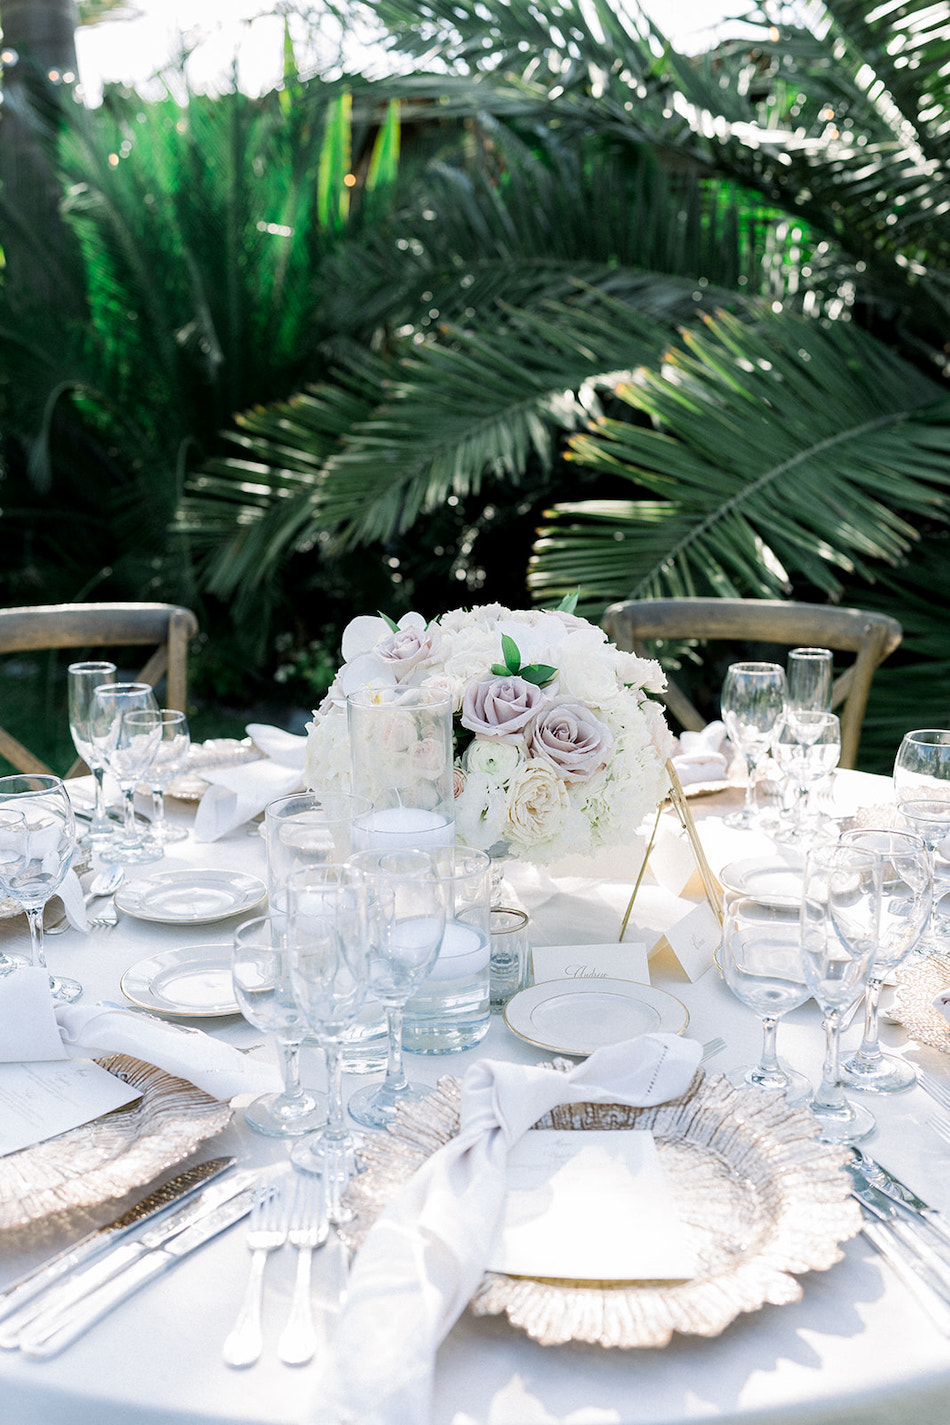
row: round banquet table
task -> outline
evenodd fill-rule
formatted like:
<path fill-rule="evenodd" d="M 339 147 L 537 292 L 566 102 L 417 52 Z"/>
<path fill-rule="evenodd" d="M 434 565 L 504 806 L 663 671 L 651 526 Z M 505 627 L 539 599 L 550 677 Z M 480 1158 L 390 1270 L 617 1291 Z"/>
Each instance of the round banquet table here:
<path fill-rule="evenodd" d="M 801 1301 L 741 1315 L 717 1338 L 675 1336 L 665 1349 L 612 1350 L 578 1344 L 544 1348 L 499 1318 L 463 1315 L 441 1347 L 436 1366 L 433 1425 L 659 1425 L 698 1421 L 876 1425 L 907 1420 L 919 1425 L 945 1425 L 950 1394 L 950 1345 L 862 1235 L 843 1244 L 843 1260 L 829 1270 L 803 1276 Z M 278 1362 L 275 1346 L 289 1306 L 296 1261 L 289 1246 L 268 1259 L 264 1299 L 265 1351 L 254 1368 L 233 1371 L 222 1363 L 222 1344 L 235 1319 L 250 1267 L 243 1225 L 238 1224 L 120 1306 L 65 1352 L 44 1362 L 0 1351 L 0 1419 L 7 1425 L 303 1425 L 320 1390 L 318 1365 L 290 1369 Z M 541 873 L 515 864 L 508 870 L 511 884 L 531 914 L 533 945 L 613 943 L 640 863 L 635 846 L 597 860 L 563 864 Z M 87 999 L 121 1000 L 120 977 L 126 968 L 159 950 L 206 943 L 228 944 L 237 918 L 208 926 L 157 925 L 122 915 L 116 928 L 47 939 L 50 967 L 82 979 Z M 950 1214 L 949 1148 L 925 1125 L 936 1106 L 916 1087 L 905 1094 L 868 1097 L 879 1126 L 866 1148 L 935 1206 Z M 666 949 L 651 959 L 651 980 L 688 1006 L 690 1034 L 702 1041 L 721 1035 L 728 1045 L 706 1068 L 712 1074 L 756 1057 L 761 1037 L 759 1021 L 733 999 L 713 965 L 691 982 Z M 58 1220 L 55 1229 L 0 1234 L 0 1288 L 143 1193 Z M 212 844 L 184 841 L 169 848 L 164 861 L 140 870 L 215 867 L 265 875 L 264 841 L 243 828 Z M 483 1043 L 463 1055 L 409 1057 L 412 1076 L 433 1083 L 442 1075 L 460 1075 L 478 1055 L 534 1064 L 551 1056 L 512 1035 L 497 1014 Z M 738 797 L 734 789 L 690 801 L 714 871 L 733 858 L 771 850 L 768 840 L 725 830 L 721 815 Z M 184 1164 L 227 1153 L 254 1167 L 286 1161 L 287 1145 L 251 1132 L 238 1109 L 229 1127 Z M 823 1048 L 817 1010 L 811 1003 L 782 1020 L 778 1052 L 817 1082 Z M 684 908 L 646 874 L 624 941 L 652 944 Z M 882 1023 L 882 1044 L 950 1083 L 950 1060 L 937 1050 L 911 1043 L 899 1026 Z M 841 772 L 835 793 L 845 810 L 889 800 L 888 780 Z M 190 1022 L 241 1047 L 260 1044 L 266 1036 L 236 1017 Z M 324 1087 L 322 1055 L 305 1047 L 302 1060 L 305 1083 Z M 0 922 L 0 947 L 25 941 L 25 920 Z M 327 1253 L 314 1257 L 314 1288 L 318 1296 L 335 1264 Z M 170 817 L 190 825 L 194 807 L 170 802 Z M 843 1036 L 846 1049 L 860 1038 L 858 1022 Z M 364 1080 L 349 1078 L 347 1094 Z"/>

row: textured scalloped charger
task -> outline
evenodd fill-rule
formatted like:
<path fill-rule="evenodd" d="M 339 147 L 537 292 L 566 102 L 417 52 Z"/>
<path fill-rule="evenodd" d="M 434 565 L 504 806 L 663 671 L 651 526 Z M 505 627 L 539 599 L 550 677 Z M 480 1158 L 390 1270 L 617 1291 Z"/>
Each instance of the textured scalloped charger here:
<path fill-rule="evenodd" d="M 725 1078 L 698 1076 L 683 1099 L 652 1108 L 583 1104 L 558 1108 L 537 1126 L 575 1130 L 639 1128 L 651 1130 L 686 1232 L 701 1265 L 695 1278 L 682 1282 L 571 1282 L 486 1274 L 470 1305 L 476 1315 L 506 1313 L 511 1323 L 545 1346 L 579 1340 L 611 1347 L 654 1347 L 666 1345 L 674 1332 L 710 1337 L 720 1334 L 740 1313 L 799 1300 L 803 1293 L 798 1274 L 827 1269 L 843 1258 L 839 1244 L 861 1231 L 861 1215 L 844 1168 L 851 1150 L 818 1142 L 812 1116 L 756 1089 L 731 1087 Z M 428 1156 L 458 1131 L 459 1080 L 443 1077 L 433 1095 L 400 1111 L 396 1123 L 361 1153 L 368 1170 L 351 1181 L 346 1200 L 360 1213 L 346 1236 L 357 1247 L 388 1200 Z"/>
<path fill-rule="evenodd" d="M 143 1094 L 137 1101 L 46 1141 L 0 1158 L 0 1228 L 18 1228 L 56 1212 L 89 1206 L 120 1197 L 186 1158 L 204 1141 L 222 1131 L 230 1121 L 232 1109 L 186 1081 L 133 1058 L 117 1055 L 95 1061 Z"/>

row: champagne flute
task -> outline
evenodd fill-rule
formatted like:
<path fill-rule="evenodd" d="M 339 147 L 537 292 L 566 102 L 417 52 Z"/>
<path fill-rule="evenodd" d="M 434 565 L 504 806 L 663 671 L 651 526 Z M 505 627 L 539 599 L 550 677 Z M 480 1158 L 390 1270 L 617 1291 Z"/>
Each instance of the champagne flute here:
<path fill-rule="evenodd" d="M 26 913 L 30 932 L 32 964 L 48 972 L 52 997 L 71 1003 L 82 995 L 82 987 L 76 980 L 50 974 L 45 959 L 43 932 L 43 913 L 46 902 L 59 890 L 70 867 L 76 843 L 74 818 L 69 798 L 62 780 L 52 775 L 18 774 L 0 778 L 0 889 L 19 902 Z"/>
<path fill-rule="evenodd" d="M 76 752 L 89 767 L 94 779 L 95 799 L 92 821 L 80 842 L 95 847 L 112 836 L 115 831 L 106 814 L 103 784 L 105 762 L 91 735 L 91 704 L 97 687 L 115 682 L 116 664 L 105 661 L 90 661 L 70 664 L 67 671 L 69 727 Z"/>
<path fill-rule="evenodd" d="M 256 1028 L 274 1034 L 279 1048 L 284 1087 L 281 1093 L 260 1095 L 244 1111 L 247 1123 L 262 1134 L 277 1137 L 291 1137 L 311 1133 L 326 1121 L 325 1100 L 302 1087 L 299 1074 L 299 1053 L 307 1029 L 295 1000 L 290 975 L 290 955 L 286 931 L 286 917 L 263 916 L 244 922 L 234 933 L 232 960 L 232 982 L 237 1002 L 245 1019 Z"/>
<path fill-rule="evenodd" d="M 848 1086 L 878 1093 L 896 1092 L 913 1086 L 917 1082 L 916 1070 L 902 1060 L 881 1050 L 879 1042 L 878 1010 L 880 995 L 886 976 L 904 962 L 919 941 L 929 918 L 932 901 L 932 870 L 930 854 L 922 839 L 910 833 L 886 829 L 860 828 L 842 833 L 841 843 L 872 851 L 882 859 L 882 892 L 879 940 L 867 982 L 864 1032 L 861 1045 L 841 1066 L 841 1081 Z"/>
<path fill-rule="evenodd" d="M 823 716 L 831 714 L 833 691 L 833 654 L 828 648 L 800 647 L 789 650 L 786 674 L 788 688 L 787 719 L 796 733 L 799 744 L 804 748 L 811 747 L 821 738 L 826 726 Z M 803 796 L 802 815 L 806 815 L 808 804 L 812 799 L 812 787 L 810 784 Z M 827 768 L 827 776 L 833 771 L 840 757 L 840 726 L 838 731 L 839 753 L 834 765 Z"/>
<path fill-rule="evenodd" d="M 405 1003 L 430 972 L 438 954 L 445 928 L 445 908 L 430 856 L 417 850 L 386 853 L 367 851 L 350 858 L 347 864 L 358 868 L 365 877 L 367 889 L 367 930 L 369 942 L 369 989 L 387 1010 L 388 1056 L 384 1083 L 368 1086 L 356 1092 L 348 1102 L 348 1112 L 359 1124 L 382 1129 L 394 1120 L 398 1104 L 422 1099 L 431 1091 L 428 1086 L 408 1082 L 402 1065 L 402 1022 Z"/>
<path fill-rule="evenodd" d="M 721 713 L 730 741 L 743 753 L 747 766 L 747 783 L 743 810 L 725 817 L 726 824 L 747 829 L 756 827 L 758 818 L 756 788 L 759 762 L 785 718 L 786 682 L 784 670 L 777 664 L 766 662 L 741 662 L 728 667 L 721 695 Z"/>
<path fill-rule="evenodd" d="M 148 711 L 158 715 L 157 705 L 151 685 L 142 683 L 117 683 L 96 687 L 90 708 L 90 723 L 92 739 L 104 761 L 107 769 L 119 785 L 124 797 L 124 825 L 102 848 L 99 859 L 107 863 L 142 863 L 160 859 L 164 853 L 160 845 L 150 844 L 139 830 L 135 821 L 134 795 L 137 782 L 147 768 L 159 742 L 160 726 L 154 719 L 146 730 L 124 722 L 124 715 L 131 712 Z"/>
<path fill-rule="evenodd" d="M 328 1113 L 326 1125 L 319 1134 L 294 1146 L 290 1157 L 296 1167 L 323 1174 L 329 1221 L 339 1224 L 353 1215 L 341 1202 L 356 1144 L 344 1123 L 341 1053 L 347 1029 L 353 1022 L 365 995 L 369 977 L 369 945 L 367 933 L 366 889 L 364 879 L 356 867 L 328 865 L 304 868 L 291 874 L 287 881 L 288 925 L 293 990 L 303 1019 L 325 1052 L 328 1087 Z"/>
<path fill-rule="evenodd" d="M 780 730 L 772 746 L 772 753 L 779 767 L 792 783 L 795 797 L 790 816 L 776 827 L 774 834 L 777 840 L 794 844 L 804 843 L 809 833 L 809 823 L 807 815 L 808 799 L 812 787 L 834 770 L 840 760 L 841 748 L 840 719 L 833 713 L 807 711 L 799 713 L 794 722 L 791 717 Z M 802 735 L 803 729 L 807 735 L 807 741 Z"/>
<path fill-rule="evenodd" d="M 846 1099 L 839 1084 L 839 1038 L 841 1013 L 854 1001 L 867 979 L 879 938 L 882 878 L 882 859 L 877 853 L 839 842 L 816 847 L 806 855 L 801 910 L 801 952 L 805 979 L 822 1013 L 826 1044 L 821 1083 L 809 1107 L 821 1126 L 820 1140 L 845 1144 L 861 1141 L 873 1131 L 876 1123 L 869 1110 Z"/>
<path fill-rule="evenodd" d="M 779 1063 L 776 1052 L 777 1023 L 782 1016 L 805 1003 L 811 993 L 804 979 L 801 957 L 798 905 L 765 902 L 754 897 L 726 894 L 721 949 L 722 970 L 727 985 L 736 998 L 753 1010 L 763 1024 L 763 1042 L 758 1064 L 734 1069 L 726 1075 L 735 1086 L 746 1084 L 768 1091 L 784 1093 L 789 1103 L 802 1103 L 811 1097 L 811 1086 L 804 1076 Z"/>
<path fill-rule="evenodd" d="M 161 733 L 156 753 L 146 773 L 146 780 L 151 793 L 152 818 L 148 839 L 162 846 L 187 839 L 186 828 L 170 825 L 165 818 L 165 789 L 185 767 L 190 747 L 190 735 L 186 716 L 182 711 L 171 709 L 160 709 Z"/>
<path fill-rule="evenodd" d="M 901 811 L 915 833 L 925 841 L 934 859 L 934 883 L 933 906 L 927 940 L 930 949 L 946 954 L 950 935 L 950 916 L 939 907 L 947 888 L 936 859 L 937 849 L 950 832 L 950 729 L 921 729 L 906 733 L 896 755 L 893 776 L 895 796 Z"/>

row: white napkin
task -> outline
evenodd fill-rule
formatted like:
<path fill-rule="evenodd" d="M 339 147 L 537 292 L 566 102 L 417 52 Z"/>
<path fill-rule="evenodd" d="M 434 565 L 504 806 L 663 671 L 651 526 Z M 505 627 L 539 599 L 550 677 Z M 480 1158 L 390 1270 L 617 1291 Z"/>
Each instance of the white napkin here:
<path fill-rule="evenodd" d="M 679 738 L 679 750 L 672 760 L 682 785 L 704 781 L 724 780 L 728 774 L 729 759 L 721 750 L 725 737 L 725 727 L 721 721 L 712 721 L 700 732 L 684 731 Z"/>
<path fill-rule="evenodd" d="M 507 1151 L 537 1120 L 556 1105 L 574 1102 L 604 1102 L 648 1106 L 678 1097 L 687 1090 L 700 1059 L 701 1044 L 663 1033 L 603 1048 L 565 1074 L 554 1069 L 485 1060 L 471 1065 L 462 1082 L 460 1133 L 427 1160 L 376 1221 L 355 1261 L 337 1340 L 335 1378 L 327 1383 L 310 1419 L 344 1425 L 424 1425 L 429 1417 L 433 1366 L 438 1346 L 468 1304 L 483 1274 L 505 1201 Z"/>
<path fill-rule="evenodd" d="M 0 979 L 0 1062 L 23 1062 L 72 1058 L 93 1058 L 116 1054 L 127 1054 L 184 1079 L 223 1102 L 239 1094 L 276 1092 L 283 1086 L 277 1067 L 254 1059 L 196 1029 L 164 1022 L 108 1003 L 66 1005 L 52 1000 L 47 972 L 38 968 L 19 968 Z"/>
<path fill-rule="evenodd" d="M 933 1008 L 950 1020 L 950 986 L 938 993 L 933 1002 Z"/>
<path fill-rule="evenodd" d="M 210 784 L 200 801 L 195 817 L 194 834 L 196 842 L 212 842 L 243 825 L 261 813 L 270 801 L 303 788 L 304 760 L 307 738 L 261 724 L 249 724 L 246 730 L 254 743 L 266 755 L 257 761 L 218 768 L 202 769 L 200 776 Z"/>
<path fill-rule="evenodd" d="M 84 932 L 88 932 L 88 925 L 82 888 L 77 875 L 75 871 L 69 869 L 57 893 L 61 899 L 68 921 L 72 927 Z"/>

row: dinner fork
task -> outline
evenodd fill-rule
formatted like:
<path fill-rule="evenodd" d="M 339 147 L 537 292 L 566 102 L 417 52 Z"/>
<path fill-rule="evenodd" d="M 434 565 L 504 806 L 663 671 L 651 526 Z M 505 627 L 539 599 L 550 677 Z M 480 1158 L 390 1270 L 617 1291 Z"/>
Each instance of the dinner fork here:
<path fill-rule="evenodd" d="M 247 1245 L 252 1254 L 251 1268 L 243 1302 L 235 1325 L 225 1342 L 223 1352 L 225 1363 L 234 1367 L 250 1366 L 259 1358 L 263 1347 L 261 1316 L 264 1272 L 268 1254 L 284 1245 L 287 1234 L 286 1205 L 280 1182 L 273 1178 L 262 1178 L 258 1184 L 247 1233 Z"/>
<path fill-rule="evenodd" d="M 703 1043 L 700 1062 L 705 1063 L 720 1053 L 725 1047 L 725 1040 L 720 1037 L 716 1037 Z"/>
<path fill-rule="evenodd" d="M 940 1115 L 931 1116 L 927 1121 L 927 1125 L 935 1131 L 945 1142 L 950 1143 L 950 1120 Z"/>
<path fill-rule="evenodd" d="M 944 1109 L 950 1112 L 950 1089 L 940 1080 L 925 1072 L 918 1071 L 918 1083 L 931 1098 Z"/>
<path fill-rule="evenodd" d="M 278 1356 L 287 1365 L 300 1365 L 310 1360 L 316 1350 L 317 1340 L 313 1321 L 311 1295 L 311 1253 L 326 1243 L 329 1231 L 325 1191 L 321 1180 L 311 1174 L 297 1174 L 288 1238 L 290 1244 L 297 1249 L 297 1264 L 294 1291 L 290 1313 L 278 1344 Z"/>

